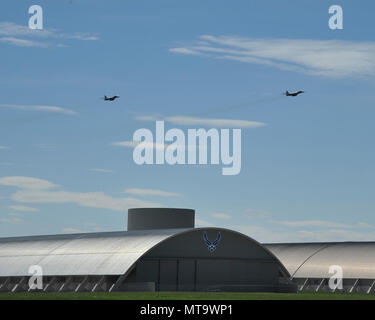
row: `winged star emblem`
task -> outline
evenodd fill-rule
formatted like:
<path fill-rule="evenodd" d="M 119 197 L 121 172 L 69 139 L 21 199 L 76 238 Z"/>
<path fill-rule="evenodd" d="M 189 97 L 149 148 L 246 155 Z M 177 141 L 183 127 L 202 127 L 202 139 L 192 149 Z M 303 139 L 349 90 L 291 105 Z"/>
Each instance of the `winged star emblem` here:
<path fill-rule="evenodd" d="M 215 251 L 218 244 L 219 244 L 221 237 L 221 233 L 219 232 L 215 241 L 212 242 L 209 240 L 206 232 L 204 232 L 203 235 L 204 240 L 208 248 L 208 249 L 211 253 Z"/>

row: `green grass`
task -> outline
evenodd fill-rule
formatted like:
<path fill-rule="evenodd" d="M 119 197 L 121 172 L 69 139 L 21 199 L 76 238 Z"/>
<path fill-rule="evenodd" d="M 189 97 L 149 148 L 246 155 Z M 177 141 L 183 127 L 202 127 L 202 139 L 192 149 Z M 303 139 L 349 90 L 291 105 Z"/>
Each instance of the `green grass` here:
<path fill-rule="evenodd" d="M 241 293 L 207 292 L 123 292 L 121 293 L 117 292 L 115 293 L 0 293 L 0 300 L 196 300 L 222 300 L 220 299 L 229 300 L 375 300 L 375 295 L 359 294 L 333 293 L 318 293 L 306 292 L 294 294 L 278 293 Z"/>

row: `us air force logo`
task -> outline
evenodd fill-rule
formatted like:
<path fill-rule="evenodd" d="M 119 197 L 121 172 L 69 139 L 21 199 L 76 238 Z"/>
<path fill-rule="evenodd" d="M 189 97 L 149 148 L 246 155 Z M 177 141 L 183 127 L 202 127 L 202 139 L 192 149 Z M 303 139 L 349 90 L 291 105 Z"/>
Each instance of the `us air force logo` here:
<path fill-rule="evenodd" d="M 203 235 L 204 240 L 208 248 L 208 249 L 211 253 L 215 251 L 218 244 L 219 244 L 221 237 L 221 233 L 219 232 L 215 241 L 212 242 L 209 240 L 206 232 L 204 232 Z"/>

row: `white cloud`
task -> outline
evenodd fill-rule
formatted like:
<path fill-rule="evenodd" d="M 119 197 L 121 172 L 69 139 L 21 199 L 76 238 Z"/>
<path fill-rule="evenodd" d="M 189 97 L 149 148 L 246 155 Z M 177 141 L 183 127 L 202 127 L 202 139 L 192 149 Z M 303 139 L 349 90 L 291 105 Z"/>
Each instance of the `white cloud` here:
<path fill-rule="evenodd" d="M 52 106 L 34 105 L 24 105 L 4 104 L 0 104 L 0 108 L 7 108 L 19 110 L 33 111 L 37 111 L 53 113 L 58 113 L 70 115 L 74 115 L 78 113 L 70 109 L 60 107 L 56 106 Z"/>
<path fill-rule="evenodd" d="M 213 223 L 209 222 L 208 221 L 197 218 L 195 220 L 195 225 L 198 227 L 210 227 L 214 226 Z"/>
<path fill-rule="evenodd" d="M 13 213 L 9 213 L 8 216 L 15 217 L 23 217 L 23 215 L 19 213 L 11 212 Z"/>
<path fill-rule="evenodd" d="M 268 227 L 253 225 L 236 225 L 229 228 L 239 231 L 260 242 L 264 243 L 293 242 L 291 243 L 300 242 L 307 242 L 352 241 L 373 241 L 375 237 L 375 232 L 361 232 L 352 230 L 332 228 L 312 230 L 297 230 L 283 229 L 281 230 Z"/>
<path fill-rule="evenodd" d="M 224 213 L 215 213 L 211 214 L 211 216 L 217 219 L 231 219 L 232 217 L 231 215 Z"/>
<path fill-rule="evenodd" d="M 88 170 L 94 172 L 107 173 L 113 173 L 113 170 L 106 169 L 96 168 L 92 168 Z"/>
<path fill-rule="evenodd" d="M 232 229 L 245 234 L 257 241 L 262 242 L 292 242 L 297 240 L 292 240 L 296 233 L 286 232 L 282 232 L 274 230 L 270 228 L 265 227 L 253 224 L 249 225 L 243 224 L 241 225 L 236 225 L 228 226 L 229 229 Z"/>
<path fill-rule="evenodd" d="M 44 48 L 48 47 L 48 44 L 41 42 L 32 40 L 22 39 L 11 37 L 0 37 L 0 42 L 11 44 L 16 46 L 27 47 L 35 47 Z"/>
<path fill-rule="evenodd" d="M 269 211 L 256 209 L 250 208 L 249 208 L 245 211 L 244 216 L 252 219 L 254 218 L 258 218 L 263 219 L 271 216 L 271 214 Z"/>
<path fill-rule="evenodd" d="M 139 143 L 140 142 L 130 141 L 120 141 L 118 142 L 114 142 L 110 144 L 113 146 L 124 147 L 135 148 Z"/>
<path fill-rule="evenodd" d="M 337 229 L 333 229 L 317 230 L 313 231 L 309 230 L 301 230 L 297 232 L 294 242 L 296 241 L 305 242 L 319 242 L 324 241 L 328 242 L 333 241 L 373 241 L 375 237 L 375 232 L 360 232 L 352 230 L 347 230 Z"/>
<path fill-rule="evenodd" d="M 195 117 L 181 116 L 173 116 L 171 117 L 164 117 L 163 121 L 179 125 L 194 126 L 213 127 L 236 128 L 256 128 L 261 127 L 266 125 L 265 123 L 253 121 L 244 120 L 224 119 L 215 119 Z M 157 119 L 152 116 L 143 116 L 141 117 L 137 117 L 137 120 L 146 121 L 154 121 Z"/>
<path fill-rule="evenodd" d="M 25 212 L 34 212 L 38 211 L 38 209 L 26 206 L 16 205 L 11 205 L 13 206 L 9 206 L 9 208 L 16 211 Z"/>
<path fill-rule="evenodd" d="M 100 226 L 95 223 L 83 223 L 82 226 L 84 228 L 69 227 L 63 228 L 60 233 L 67 234 L 78 233 L 97 232 L 103 232 L 108 231 L 108 230 Z"/>
<path fill-rule="evenodd" d="M 29 28 L 29 27 L 16 24 L 12 22 L 0 22 L 0 35 L 9 36 L 34 36 L 43 38 L 50 37 L 54 36 L 54 32 L 46 29 L 38 30 L 34 30 Z"/>
<path fill-rule="evenodd" d="M 92 41 L 99 40 L 98 37 L 89 33 L 77 32 L 79 33 L 66 33 L 60 32 L 55 29 L 32 30 L 26 26 L 19 25 L 12 22 L 0 22 L 0 37 L 0 42 L 5 42 L 13 45 L 25 47 L 37 47 L 46 48 L 50 46 L 65 47 L 65 44 L 59 43 L 51 42 L 51 39 L 58 40 L 69 40 Z M 36 38 L 44 40 L 44 42 L 30 40 L 27 38 Z"/>
<path fill-rule="evenodd" d="M 124 192 L 126 193 L 135 195 L 140 196 L 151 196 L 170 197 L 180 197 L 181 195 L 182 194 L 172 192 L 162 191 L 164 190 L 152 189 L 147 189 L 133 188 L 129 188 L 131 189 L 126 189 Z"/>
<path fill-rule="evenodd" d="M 72 110 L 60 107 L 54 106 L 32 106 L 30 109 L 38 111 L 50 112 L 57 113 L 61 113 L 65 114 L 74 115 L 76 114 L 76 112 Z"/>
<path fill-rule="evenodd" d="M 21 190 L 11 195 L 11 199 L 18 202 L 25 203 L 60 203 L 58 204 L 71 203 L 85 207 L 98 208 L 119 211 L 125 211 L 132 207 L 157 207 L 161 206 L 160 204 L 141 200 L 134 198 L 115 198 L 105 194 L 102 192 L 77 192 L 41 190 Z"/>
<path fill-rule="evenodd" d="M 250 218 L 259 218 L 262 220 L 254 220 L 251 225 L 245 224 L 229 226 L 233 229 L 243 233 L 260 242 L 270 243 L 271 242 L 305 242 L 328 241 L 366 241 L 375 239 L 375 226 L 365 222 L 352 223 L 352 224 L 333 221 L 321 220 L 303 220 L 285 221 L 271 219 L 272 214 L 268 211 L 256 209 L 247 209 L 244 215 Z M 365 232 L 364 229 L 370 229 Z"/>
<path fill-rule="evenodd" d="M 271 222 L 289 227 L 310 227 L 341 228 L 349 228 L 353 226 L 341 223 L 329 221 L 321 220 L 311 220 L 291 221 L 273 221 Z"/>
<path fill-rule="evenodd" d="M 173 48 L 168 50 L 173 53 L 174 53 L 190 55 L 201 55 L 203 54 L 198 51 L 186 48 Z"/>
<path fill-rule="evenodd" d="M 357 228 L 374 229 L 375 227 L 375 226 L 365 222 L 360 222 L 351 224 L 347 224 L 339 222 L 322 220 L 304 220 L 288 221 L 284 221 L 268 220 L 268 222 L 294 228 L 297 227 L 312 227 L 335 228 L 341 228 L 346 229 Z"/>
<path fill-rule="evenodd" d="M 0 179 L 0 185 L 16 187 L 20 189 L 11 195 L 10 199 L 20 203 L 57 203 L 62 204 L 67 203 L 71 203 L 86 207 L 97 208 L 119 211 L 125 211 L 129 208 L 134 207 L 159 207 L 163 205 L 153 202 L 145 201 L 130 197 L 122 198 L 115 198 L 105 194 L 102 192 L 78 192 L 58 191 L 50 190 L 58 186 L 46 180 L 30 177 L 4 177 Z"/>
<path fill-rule="evenodd" d="M 121 142 L 117 142 L 111 143 L 112 146 L 125 147 L 134 148 L 140 144 L 146 149 L 165 150 L 165 148 L 169 145 L 167 144 L 151 143 L 147 142 L 143 142 L 127 141 L 119 141 Z"/>
<path fill-rule="evenodd" d="M 39 190 L 50 189 L 58 186 L 45 180 L 40 179 L 31 177 L 16 176 L 12 176 L 10 177 L 6 177 L 0 178 L 0 185 L 16 187 L 22 189 L 35 190 Z"/>
<path fill-rule="evenodd" d="M 140 116 L 136 117 L 137 120 L 144 121 L 155 121 L 160 120 L 160 117 L 158 117 L 154 115 L 149 115 L 145 116 Z"/>
<path fill-rule="evenodd" d="M 90 35 L 90 33 L 75 33 L 77 34 L 66 35 L 62 35 L 62 37 L 68 39 L 72 39 L 86 41 L 95 41 L 99 40 L 99 37 L 97 36 Z"/>
<path fill-rule="evenodd" d="M 116 142 L 109 144 L 112 146 L 134 148 L 139 145 L 145 149 L 149 149 L 160 150 L 164 151 L 169 145 L 170 144 L 162 144 L 154 142 L 148 142 L 144 141 L 140 142 L 132 141 L 119 141 L 121 142 Z M 196 146 L 190 145 L 185 146 L 189 148 L 189 147 L 196 148 L 203 151 L 207 149 L 206 146 L 200 145 L 194 145 Z"/>
<path fill-rule="evenodd" d="M 0 218 L 0 222 L 5 223 L 17 224 L 20 223 L 24 222 L 24 220 L 18 217 L 12 217 L 10 218 Z"/>
<path fill-rule="evenodd" d="M 375 226 L 372 225 L 368 223 L 364 222 L 359 222 L 358 224 L 357 222 L 357 226 L 360 228 L 364 228 L 373 229 L 375 228 Z"/>
<path fill-rule="evenodd" d="M 83 224 L 86 229 L 87 230 L 91 232 L 100 232 L 109 231 L 108 229 L 104 228 L 96 223 L 92 222 L 85 222 L 87 223 L 83 223 Z"/>
<path fill-rule="evenodd" d="M 0 146 L 0 150 L 4 150 L 9 148 L 5 146 Z"/>
<path fill-rule="evenodd" d="M 317 76 L 333 77 L 335 78 L 353 76 L 371 76 L 375 74 L 375 42 L 332 40 L 294 39 L 262 39 L 231 36 L 222 36 L 202 35 L 197 41 L 195 45 L 169 49 L 173 53 L 188 54 L 190 51 L 196 54 L 204 54 L 217 59 L 224 59 L 237 61 L 254 64 L 261 64 L 277 68 L 282 70 L 295 71 Z M 206 41 L 202 46 L 200 39 Z"/>
<path fill-rule="evenodd" d="M 220 119 L 213 119 L 193 117 L 179 116 L 175 116 L 173 117 L 169 117 L 165 118 L 165 121 L 176 124 L 181 125 L 194 125 L 210 127 L 216 127 L 237 128 L 256 128 L 261 127 L 266 125 L 265 123 L 245 120 Z"/>

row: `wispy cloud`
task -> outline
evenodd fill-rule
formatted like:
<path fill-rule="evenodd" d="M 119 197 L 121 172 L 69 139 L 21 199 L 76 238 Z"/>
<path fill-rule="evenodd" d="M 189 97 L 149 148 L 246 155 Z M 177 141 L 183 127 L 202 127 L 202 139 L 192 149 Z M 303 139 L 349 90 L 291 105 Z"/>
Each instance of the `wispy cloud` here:
<path fill-rule="evenodd" d="M 0 150 L 4 150 L 9 148 L 5 146 L 1 146 L 0 144 Z"/>
<path fill-rule="evenodd" d="M 265 126 L 266 124 L 262 122 L 251 121 L 245 120 L 223 119 L 216 119 L 195 117 L 183 116 L 173 116 L 171 117 L 166 117 L 158 120 L 163 120 L 170 123 L 178 125 L 191 126 L 215 127 L 226 128 L 256 128 Z M 137 120 L 146 121 L 154 121 L 157 119 L 152 116 L 141 116 L 136 118 Z"/>
<path fill-rule="evenodd" d="M 119 141 L 121 142 L 117 142 L 111 143 L 111 146 L 123 147 L 134 148 L 139 145 L 142 144 L 142 146 L 146 149 L 165 150 L 165 148 L 169 145 L 167 144 L 152 143 L 146 142 L 127 141 Z"/>
<path fill-rule="evenodd" d="M 363 241 L 375 239 L 375 226 L 366 222 L 349 223 L 345 223 L 337 221 L 319 220 L 287 220 L 275 219 L 272 213 L 266 210 L 254 209 L 249 209 L 243 214 L 253 220 L 249 226 L 246 222 L 240 225 L 232 225 L 231 228 L 244 233 L 261 242 L 303 242 L 326 241 Z"/>
<path fill-rule="evenodd" d="M 53 106 L 35 105 L 25 105 L 5 104 L 0 104 L 0 108 L 5 108 L 17 110 L 35 111 L 53 113 L 57 113 L 69 115 L 76 115 L 77 113 L 73 110 L 57 106 Z"/>
<path fill-rule="evenodd" d="M 211 214 L 212 217 L 218 219 L 222 219 L 227 220 L 232 218 L 232 216 L 228 214 L 224 213 L 215 213 Z"/>
<path fill-rule="evenodd" d="M 202 55 L 202 53 L 196 50 L 189 49 L 187 48 L 181 47 L 179 48 L 171 48 L 169 51 L 173 53 L 183 54 L 188 55 Z"/>
<path fill-rule="evenodd" d="M 83 223 L 81 227 L 77 228 L 78 227 L 66 227 L 62 229 L 60 233 L 67 234 L 78 233 L 97 232 L 101 232 L 108 231 L 108 230 L 95 223 Z"/>
<path fill-rule="evenodd" d="M 90 231 L 99 232 L 107 231 L 109 230 L 103 227 L 103 226 L 93 222 L 84 222 L 83 225 L 85 229 Z"/>
<path fill-rule="evenodd" d="M 86 41 L 94 41 L 99 40 L 99 37 L 97 36 L 91 35 L 90 33 L 86 33 L 80 32 L 81 33 L 69 34 L 61 34 L 60 37 L 68 39 L 72 39 Z"/>
<path fill-rule="evenodd" d="M 375 226 L 365 222 L 352 223 L 352 224 L 323 220 L 305 220 L 285 221 L 281 221 L 269 219 L 268 222 L 293 228 L 306 227 L 310 227 L 315 228 L 313 227 L 332 228 L 342 228 L 349 229 L 354 228 L 375 229 Z"/>
<path fill-rule="evenodd" d="M 11 197 L 12 200 L 23 203 L 55 203 L 62 204 L 71 203 L 86 207 L 105 209 L 116 211 L 125 211 L 132 207 L 157 207 L 161 206 L 160 204 L 141 200 L 134 198 L 117 198 L 107 195 L 102 192 L 77 192 L 42 190 L 21 190 L 14 193 Z"/>
<path fill-rule="evenodd" d="M 11 37 L 0 37 L 0 42 L 6 43 L 17 46 L 24 47 L 35 47 L 44 48 L 48 47 L 48 44 L 39 41 L 23 39 Z"/>
<path fill-rule="evenodd" d="M 291 243 L 300 242 L 345 241 L 373 241 L 375 237 L 375 232 L 372 231 L 368 232 L 364 232 L 356 230 L 333 228 L 327 228 L 310 230 L 302 229 L 294 230 L 296 229 L 275 229 L 269 226 L 261 226 L 252 224 L 250 225 L 243 224 L 241 225 L 233 225 L 228 227 L 230 228 L 246 234 L 256 240 L 263 243 L 269 243 L 273 242 L 277 243 L 282 242 L 293 242 Z"/>
<path fill-rule="evenodd" d="M 131 189 L 126 189 L 124 192 L 126 193 L 135 195 L 140 196 L 151 196 L 170 197 L 180 197 L 181 195 L 182 194 L 172 192 L 162 191 L 164 190 L 153 189 L 149 189 L 133 188 L 129 188 Z"/>
<path fill-rule="evenodd" d="M 165 118 L 165 121 L 176 124 L 181 125 L 197 125 L 209 127 L 218 127 L 239 128 L 256 128 L 261 127 L 266 125 L 265 123 L 245 120 L 221 119 L 213 119 L 193 117 L 179 116 L 175 116 L 173 117 L 169 117 Z"/>
<path fill-rule="evenodd" d="M 362 228 L 375 229 L 375 226 L 365 222 L 361 222 L 357 223 L 357 226 L 360 228 Z"/>
<path fill-rule="evenodd" d="M 56 149 L 56 146 L 55 145 L 47 144 L 34 144 L 33 146 L 40 149 L 45 149 L 47 150 Z"/>
<path fill-rule="evenodd" d="M 271 214 L 269 211 L 265 210 L 256 209 L 252 208 L 249 208 L 245 211 L 244 216 L 252 219 L 254 218 L 258 218 L 262 219 L 267 218 L 271 216 Z"/>
<path fill-rule="evenodd" d="M 77 40 L 86 41 L 92 41 L 99 40 L 98 36 L 94 35 L 90 33 L 79 32 L 73 33 L 67 33 L 61 32 L 55 29 L 32 30 L 26 26 L 19 25 L 12 22 L 0 22 L 0 42 L 4 42 L 12 45 L 26 47 L 37 47 L 46 48 L 51 46 L 62 47 L 67 45 L 55 41 Z M 36 38 L 43 41 L 34 41 L 35 37 Z M 30 40 L 31 37 L 34 40 Z"/>
<path fill-rule="evenodd" d="M 136 119 L 142 121 L 154 121 L 163 120 L 163 118 L 159 116 L 153 115 L 144 115 L 142 116 L 137 116 Z"/>
<path fill-rule="evenodd" d="M 36 178 L 19 176 L 15 177 L 6 177 L 0 178 L 0 185 L 15 187 L 19 189 L 9 197 L 11 199 L 20 203 L 56 203 L 60 204 L 71 203 L 86 207 L 97 208 L 119 211 L 125 211 L 129 208 L 134 207 L 158 207 L 163 206 L 158 203 L 145 201 L 130 197 L 124 198 L 117 198 L 107 195 L 102 192 L 81 192 L 55 191 L 56 185 L 48 181 Z"/>
<path fill-rule="evenodd" d="M 133 148 L 137 147 L 139 144 L 142 148 L 146 149 L 161 150 L 165 150 L 172 144 L 168 144 L 166 143 L 162 144 L 154 142 L 148 142 L 144 141 L 140 142 L 136 141 L 119 141 L 121 142 L 116 142 L 109 144 L 112 146 L 122 147 Z M 196 148 L 203 151 L 206 150 L 206 147 L 202 145 L 194 145 L 196 146 L 191 145 L 187 145 L 187 147 L 191 147 Z"/>
<path fill-rule="evenodd" d="M 278 224 L 283 225 L 289 227 L 315 227 L 336 228 L 350 228 L 354 226 L 350 225 L 349 225 L 337 222 L 321 220 L 310 220 L 290 221 L 276 221 L 272 220 L 272 222 Z"/>
<path fill-rule="evenodd" d="M 373 231 L 369 232 L 365 232 L 354 230 L 349 230 L 333 228 L 328 229 L 314 230 L 299 230 L 294 238 L 297 238 L 292 242 L 299 241 L 315 241 L 313 242 L 330 241 L 373 241 L 375 237 L 375 233 Z"/>
<path fill-rule="evenodd" d="M 26 212 L 35 212 L 39 210 L 37 209 L 32 207 L 17 205 L 11 205 L 13 206 L 9 206 L 9 208 L 15 211 Z"/>
<path fill-rule="evenodd" d="M 0 222 L 3 223 L 4 223 L 16 224 L 21 223 L 25 221 L 21 218 L 17 217 L 12 217 L 8 218 L 0 218 Z"/>
<path fill-rule="evenodd" d="M 4 177 L 0 178 L 0 185 L 7 186 L 16 187 L 21 189 L 34 190 L 40 190 L 49 189 L 57 187 L 57 185 L 45 180 L 31 177 L 17 176 L 11 176 L 9 177 Z"/>
<path fill-rule="evenodd" d="M 55 33 L 56 32 L 45 29 L 39 30 L 33 30 L 26 26 L 19 25 L 15 23 L 11 22 L 0 22 L 0 35 L 5 36 L 33 36 L 43 38 L 54 37 Z"/>
<path fill-rule="evenodd" d="M 375 73 L 375 42 L 332 40 L 298 39 L 267 39 L 249 38 L 234 36 L 223 36 L 201 35 L 194 45 L 185 46 L 169 49 L 172 53 L 188 55 L 203 55 L 217 59 L 223 59 L 236 61 L 253 64 L 260 64 L 283 70 L 300 72 L 316 76 L 332 77 L 336 78 L 354 76 L 373 76 Z M 203 39 L 204 43 L 200 43 Z"/>
<path fill-rule="evenodd" d="M 208 221 L 197 218 L 195 220 L 195 225 L 198 227 L 210 227 L 214 226 L 214 224 Z"/>
<path fill-rule="evenodd" d="M 8 216 L 15 217 L 23 217 L 23 215 L 19 213 L 13 212 L 12 212 L 8 214 Z"/>
<path fill-rule="evenodd" d="M 113 173 L 113 170 L 106 169 L 96 168 L 93 168 L 89 169 L 89 171 L 103 173 Z"/>

